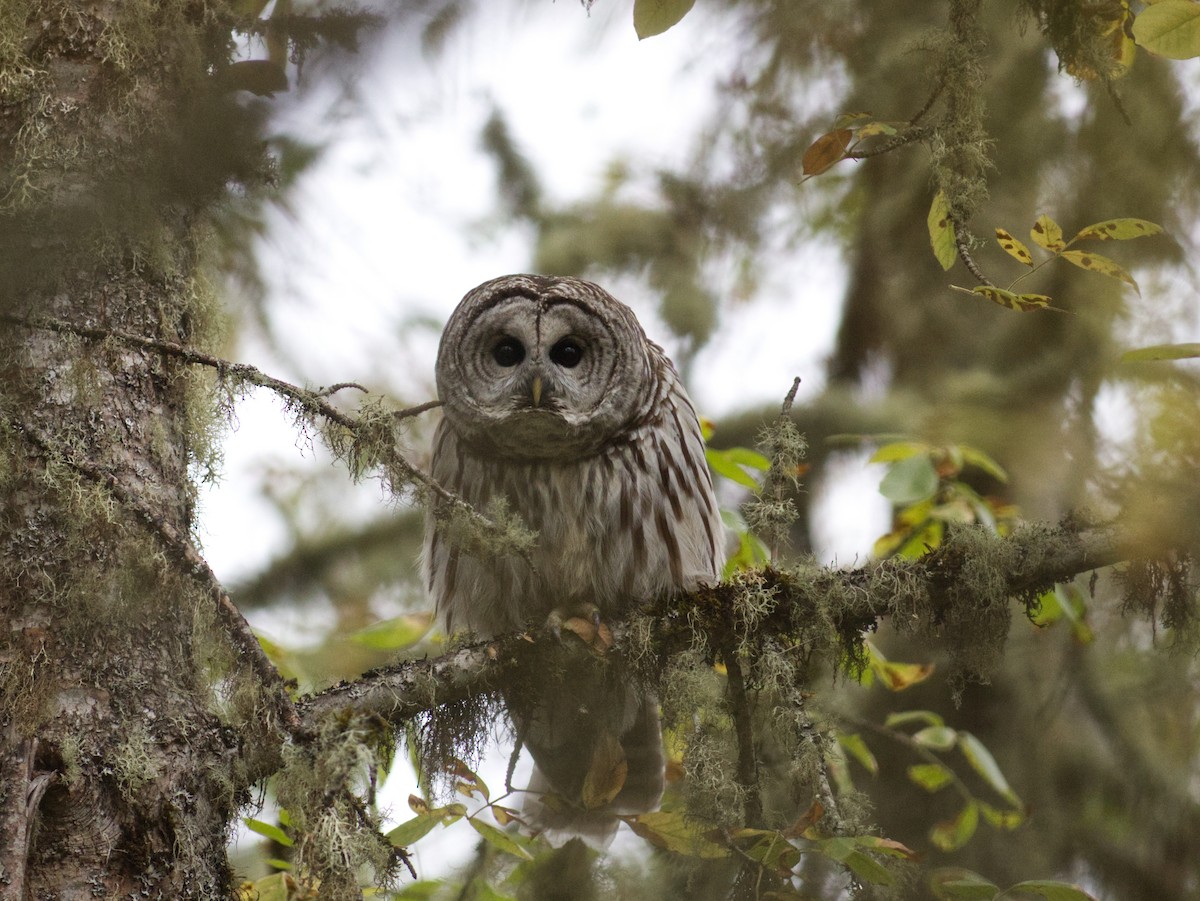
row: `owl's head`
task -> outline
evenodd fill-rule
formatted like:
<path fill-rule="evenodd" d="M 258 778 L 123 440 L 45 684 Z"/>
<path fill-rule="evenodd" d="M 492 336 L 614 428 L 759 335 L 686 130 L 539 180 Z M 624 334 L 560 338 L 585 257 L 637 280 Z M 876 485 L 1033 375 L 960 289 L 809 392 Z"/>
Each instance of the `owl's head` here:
<path fill-rule="evenodd" d="M 436 369 L 437 387 L 447 421 L 463 441 L 480 453 L 520 459 L 550 459 L 593 454 L 637 424 L 653 408 L 662 389 L 658 363 L 662 352 L 648 340 L 632 311 L 595 284 L 577 279 L 513 274 L 489 281 L 470 291 L 454 311 L 442 335 Z"/>

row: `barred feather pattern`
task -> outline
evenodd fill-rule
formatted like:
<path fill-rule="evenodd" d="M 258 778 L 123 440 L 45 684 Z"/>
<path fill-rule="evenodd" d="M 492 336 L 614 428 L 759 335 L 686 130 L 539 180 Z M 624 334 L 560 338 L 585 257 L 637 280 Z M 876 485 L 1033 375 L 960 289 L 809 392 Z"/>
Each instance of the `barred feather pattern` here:
<path fill-rule="evenodd" d="M 697 418 L 668 361 L 662 355 L 663 373 L 668 375 L 663 406 L 653 416 L 593 456 L 576 460 L 514 461 L 476 457 L 458 442 L 453 428 L 444 419 L 435 434 L 433 478 L 481 511 L 498 495 L 539 536 L 529 564 L 519 558 L 478 559 L 462 553 L 435 527 L 428 532 L 425 552 L 428 586 L 448 633 L 463 628 L 486 637 L 545 620 L 553 610 L 591 602 L 607 617 L 622 617 L 633 605 L 675 589 L 689 590 L 718 576 L 721 528 Z"/>
<path fill-rule="evenodd" d="M 595 285 L 575 279 L 513 275 L 484 284 L 467 295 L 447 326 L 439 352 L 438 379 L 446 414 L 434 437 L 432 475 L 479 511 L 499 498 L 538 535 L 530 557 L 476 557 L 454 544 L 443 526 L 431 517 L 427 525 L 424 560 L 427 584 L 447 632 L 465 629 L 484 637 L 543 623 L 551 613 L 594 604 L 602 618 L 620 618 L 648 599 L 717 579 L 723 559 L 723 533 L 697 416 L 670 360 L 644 333 L 629 309 Z M 536 765 L 525 810 L 537 827 L 603 844 L 616 828 L 615 814 L 654 810 L 662 793 L 664 768 L 656 700 L 613 669 L 603 678 L 570 672 L 530 708 L 509 710 Z M 577 803 L 595 751 L 608 736 L 618 739 L 629 769 L 621 792 L 601 810 L 584 809 Z M 568 333 L 583 344 L 589 365 L 563 370 L 546 364 L 543 347 Z M 497 341 L 515 337 L 525 342 L 528 360 L 497 367 L 492 359 Z M 531 413 L 527 366 L 548 384 L 549 398 L 534 397 Z M 572 809 L 540 804 L 539 793 L 549 791 L 567 799 Z"/>

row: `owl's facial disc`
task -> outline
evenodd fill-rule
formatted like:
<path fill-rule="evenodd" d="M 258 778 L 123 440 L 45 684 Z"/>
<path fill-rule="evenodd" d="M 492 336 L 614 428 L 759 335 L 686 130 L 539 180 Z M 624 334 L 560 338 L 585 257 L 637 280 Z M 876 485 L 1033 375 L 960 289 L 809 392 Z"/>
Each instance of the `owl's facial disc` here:
<path fill-rule="evenodd" d="M 646 389 L 650 368 L 645 339 L 630 311 L 594 285 L 572 279 L 515 276 L 489 282 L 467 295 L 447 328 L 439 358 L 439 394 L 460 438 L 485 453 L 527 460 L 584 455 L 597 451 L 638 415 L 651 396 Z"/>

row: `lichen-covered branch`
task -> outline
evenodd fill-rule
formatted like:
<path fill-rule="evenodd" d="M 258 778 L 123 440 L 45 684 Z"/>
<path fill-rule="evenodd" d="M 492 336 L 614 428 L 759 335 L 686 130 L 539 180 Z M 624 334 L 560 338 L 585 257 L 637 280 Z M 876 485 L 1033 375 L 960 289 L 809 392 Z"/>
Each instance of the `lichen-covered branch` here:
<path fill-rule="evenodd" d="M 0 321 L 26 328 L 73 335 L 90 341 L 111 341 L 151 351 L 191 364 L 215 369 L 221 378 L 236 384 L 260 386 L 277 394 L 306 421 L 323 420 L 327 425 L 321 432 L 332 452 L 345 459 L 356 476 L 373 469 L 380 469 L 395 492 L 409 484 L 427 497 L 435 516 L 453 518 L 465 524 L 464 536 L 476 536 L 491 552 L 511 552 L 526 556 L 533 539 L 526 530 L 498 522 L 470 506 L 406 458 L 395 444 L 394 423 L 439 406 L 437 400 L 395 412 L 364 406 L 356 417 L 334 406 L 328 398 L 335 388 L 360 387 L 347 382 L 329 389 L 308 390 L 274 377 L 248 364 L 233 362 L 177 343 L 99 327 L 48 318 L 30 318 L 0 313 Z"/>
<path fill-rule="evenodd" d="M 753 627 L 765 633 L 789 637 L 799 653 L 820 656 L 829 661 L 861 662 L 861 638 L 887 617 L 901 631 L 952 629 L 965 618 L 1006 615 L 1014 596 L 1031 611 L 1040 592 L 1075 575 L 1128 560 L 1150 556 L 1147 532 L 1119 526 L 1102 526 L 1082 531 L 1030 526 L 1005 539 L 977 529 L 959 531 L 938 549 L 918 560 L 892 559 L 849 571 L 813 567 L 790 571 L 772 570 L 743 574 L 738 579 L 661 601 L 629 623 L 614 627 L 618 650 L 641 660 L 648 652 L 660 660 L 695 646 L 697 635 L 728 633 L 728 615 L 748 589 L 775 602 L 757 618 Z M 398 723 L 445 704 L 462 701 L 494 689 L 518 668 L 536 642 L 526 633 L 519 633 L 456 649 L 440 657 L 399 663 L 301 700 L 299 710 L 305 724 L 312 727 L 326 715 L 354 710 Z M 983 659 L 968 647 L 958 649 L 967 667 Z M 720 649 L 727 641 L 706 641 L 707 647 Z M 970 636 L 956 635 L 969 644 Z"/>

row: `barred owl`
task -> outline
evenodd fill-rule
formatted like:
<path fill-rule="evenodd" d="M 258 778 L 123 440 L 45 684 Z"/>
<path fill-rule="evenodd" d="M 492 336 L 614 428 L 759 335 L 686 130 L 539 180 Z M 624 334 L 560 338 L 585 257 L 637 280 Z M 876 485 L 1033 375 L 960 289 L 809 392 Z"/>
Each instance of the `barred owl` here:
<path fill-rule="evenodd" d="M 499 498 L 539 535 L 529 562 L 519 557 L 482 559 L 459 548 L 432 517 L 427 524 L 424 560 L 428 586 L 447 632 L 465 628 L 484 638 L 583 609 L 616 619 L 650 598 L 717 578 L 722 559 L 722 530 L 697 417 L 669 358 L 646 337 L 633 312 L 598 286 L 575 278 L 512 275 L 486 282 L 468 293 L 454 312 L 441 338 L 435 376 L 445 415 L 434 436 L 433 477 L 480 511 Z M 663 788 L 664 771 L 656 699 L 611 668 L 604 679 L 571 671 L 549 678 L 536 701 L 519 707 L 506 695 L 513 723 L 536 764 L 524 810 L 541 828 L 602 838 L 617 826 L 613 814 L 637 813 L 656 808 Z M 627 769 L 620 791 L 600 807 L 580 795 L 596 755 L 617 747 Z M 538 802 L 546 792 L 556 796 L 553 804 Z"/>

